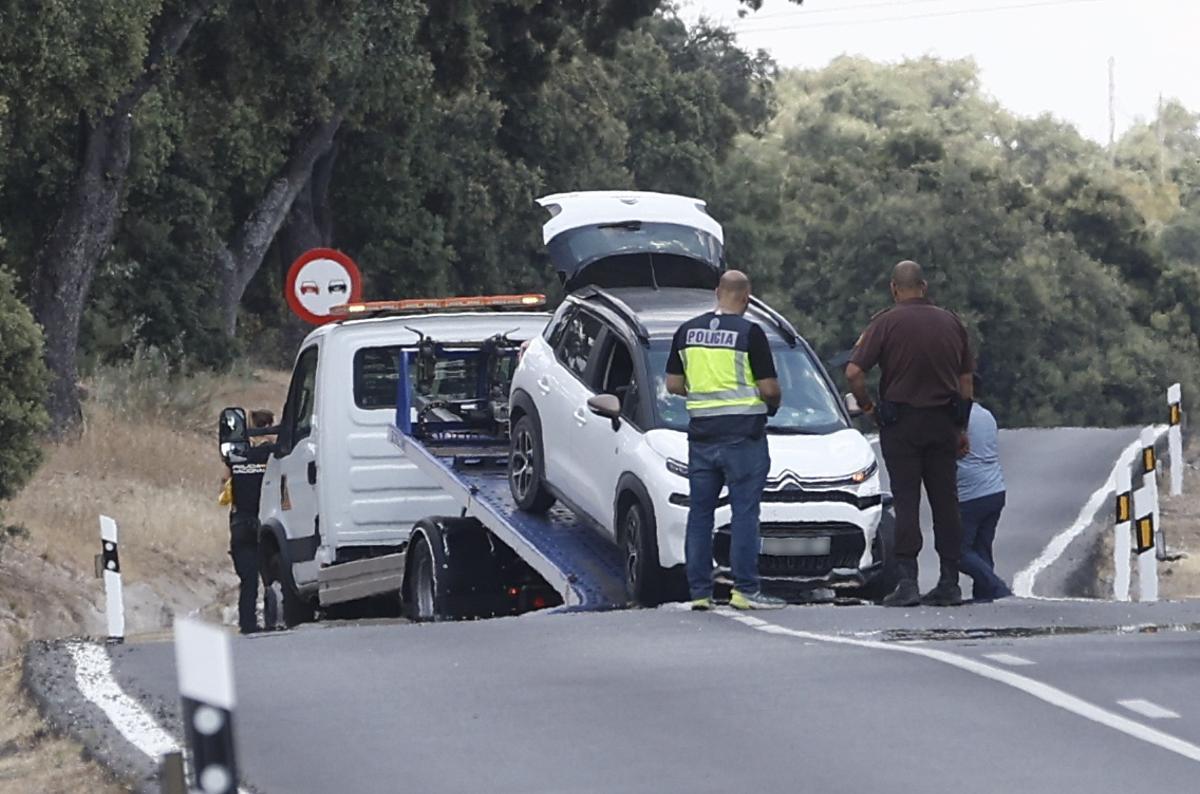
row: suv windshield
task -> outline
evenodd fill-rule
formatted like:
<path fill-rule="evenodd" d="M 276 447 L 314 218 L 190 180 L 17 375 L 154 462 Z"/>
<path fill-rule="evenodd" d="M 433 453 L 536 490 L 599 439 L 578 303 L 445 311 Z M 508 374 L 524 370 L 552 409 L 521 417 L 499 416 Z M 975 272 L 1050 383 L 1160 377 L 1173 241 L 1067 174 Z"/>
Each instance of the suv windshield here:
<path fill-rule="evenodd" d="M 772 351 L 782 392 L 782 403 L 776 415 L 768 420 L 768 432 L 780 434 L 828 434 L 848 427 L 839 409 L 835 394 L 831 391 L 809 355 L 803 348 L 773 347 Z M 668 393 L 666 389 L 666 364 L 669 353 L 669 343 L 655 343 L 648 350 L 648 365 L 655 380 L 655 418 L 657 427 L 686 431 L 689 423 L 684 399 Z"/>

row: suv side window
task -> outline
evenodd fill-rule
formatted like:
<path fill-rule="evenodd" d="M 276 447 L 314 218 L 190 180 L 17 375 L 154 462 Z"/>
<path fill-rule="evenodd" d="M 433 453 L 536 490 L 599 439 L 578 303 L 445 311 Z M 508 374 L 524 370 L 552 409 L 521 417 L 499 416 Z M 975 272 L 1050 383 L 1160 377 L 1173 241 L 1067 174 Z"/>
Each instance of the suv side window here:
<path fill-rule="evenodd" d="M 556 357 L 569 369 L 581 378 L 585 377 L 589 360 L 603 327 L 600 320 L 586 311 L 579 310 L 566 321 L 559 344 L 555 348 Z"/>
<path fill-rule="evenodd" d="M 543 333 L 544 337 L 552 349 L 557 347 L 562 338 L 564 331 L 576 308 L 575 304 L 564 301 L 556 311 Z"/>
<path fill-rule="evenodd" d="M 610 330 L 606 338 L 606 350 L 594 376 L 598 393 L 616 394 L 621 400 L 623 417 L 633 422 L 636 418 L 638 403 L 638 391 L 637 378 L 632 351 L 627 343 L 617 334 Z"/>
<path fill-rule="evenodd" d="M 291 450 L 296 443 L 310 435 L 312 427 L 312 417 L 315 405 L 315 386 L 318 357 L 318 346 L 312 346 L 302 352 L 295 367 L 282 422 L 287 440 L 285 454 Z"/>

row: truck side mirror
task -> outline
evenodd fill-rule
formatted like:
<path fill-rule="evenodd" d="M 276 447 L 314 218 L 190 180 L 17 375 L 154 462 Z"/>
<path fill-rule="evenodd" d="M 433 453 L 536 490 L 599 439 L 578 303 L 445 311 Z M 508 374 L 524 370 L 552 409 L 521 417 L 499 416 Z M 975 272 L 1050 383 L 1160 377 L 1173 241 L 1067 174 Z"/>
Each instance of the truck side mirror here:
<path fill-rule="evenodd" d="M 618 429 L 620 425 L 621 403 L 620 398 L 611 394 L 600 394 L 588 399 L 587 404 L 589 410 L 594 414 L 611 420 L 614 430 Z"/>
<path fill-rule="evenodd" d="M 218 430 L 219 440 L 223 451 L 227 448 L 226 445 L 243 444 L 248 443 L 247 421 L 244 409 L 237 407 L 227 407 L 221 413 Z"/>
<path fill-rule="evenodd" d="M 844 400 L 847 411 L 852 418 L 855 418 L 863 415 L 863 412 L 859 406 L 856 399 L 852 393 L 846 393 L 844 396 Z"/>

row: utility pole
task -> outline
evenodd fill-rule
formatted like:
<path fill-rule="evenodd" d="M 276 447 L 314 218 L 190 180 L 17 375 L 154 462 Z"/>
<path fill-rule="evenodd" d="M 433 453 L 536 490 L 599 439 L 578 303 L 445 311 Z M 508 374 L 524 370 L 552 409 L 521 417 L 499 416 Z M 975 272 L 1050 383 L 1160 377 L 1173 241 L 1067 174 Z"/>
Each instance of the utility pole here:
<path fill-rule="evenodd" d="M 1115 75 L 1115 57 L 1111 55 L 1108 61 L 1108 76 L 1109 80 L 1108 93 L 1109 135 L 1109 140 L 1108 145 L 1110 157 L 1115 160 L 1115 138 L 1116 122 L 1115 99 L 1116 92 Z"/>

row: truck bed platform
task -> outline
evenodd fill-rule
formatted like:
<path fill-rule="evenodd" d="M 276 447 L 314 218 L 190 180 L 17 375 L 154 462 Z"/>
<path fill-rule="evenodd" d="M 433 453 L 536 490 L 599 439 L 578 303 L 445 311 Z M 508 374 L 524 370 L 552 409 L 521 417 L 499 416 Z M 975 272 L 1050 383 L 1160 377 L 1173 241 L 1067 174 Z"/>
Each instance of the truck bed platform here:
<path fill-rule="evenodd" d="M 391 442 L 401 448 L 409 460 L 459 503 L 463 515 L 477 519 L 545 579 L 563 598 L 563 610 L 602 610 L 626 606 L 622 555 L 616 547 L 568 509 L 557 505 L 544 515 L 531 514 L 518 509 L 511 496 L 507 479 L 508 443 L 484 439 L 423 440 L 407 434 L 393 424 L 390 431 Z"/>

